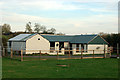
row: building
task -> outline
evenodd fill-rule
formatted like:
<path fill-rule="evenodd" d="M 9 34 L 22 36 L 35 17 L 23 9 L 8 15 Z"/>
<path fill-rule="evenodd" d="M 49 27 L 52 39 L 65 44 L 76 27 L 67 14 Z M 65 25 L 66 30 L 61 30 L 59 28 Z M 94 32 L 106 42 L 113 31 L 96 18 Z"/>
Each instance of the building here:
<path fill-rule="evenodd" d="M 42 53 L 47 53 L 53 55 L 57 54 L 57 50 L 58 52 L 59 50 L 58 54 L 64 55 L 64 54 L 68 52 L 64 50 L 71 50 L 70 53 L 74 55 L 79 54 L 81 54 L 81 50 L 85 50 L 82 52 L 85 54 L 90 54 L 94 53 L 90 50 L 95 50 L 96 55 L 97 54 L 101 54 L 105 52 L 103 51 L 108 48 L 108 42 L 105 41 L 101 36 L 97 35 L 47 35 L 31 34 L 19 34 L 21 35 L 17 35 L 17 36 L 12 38 L 8 40 L 8 48 L 12 48 L 12 50 L 18 50 L 16 51 L 27 50 L 32 50 L 30 51 L 26 51 L 25 54 L 39 53 L 40 49 Z"/>

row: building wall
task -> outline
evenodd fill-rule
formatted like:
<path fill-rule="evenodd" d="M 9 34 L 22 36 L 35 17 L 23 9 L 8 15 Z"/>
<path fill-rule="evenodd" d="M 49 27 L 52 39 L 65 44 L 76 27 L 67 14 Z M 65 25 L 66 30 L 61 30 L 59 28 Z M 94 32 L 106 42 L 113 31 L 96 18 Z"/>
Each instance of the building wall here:
<path fill-rule="evenodd" d="M 26 41 L 26 50 L 42 50 L 42 53 L 48 53 L 50 49 L 50 42 L 49 41 L 38 34 L 32 37 Z M 37 53 L 39 53 L 39 51 L 33 51 L 29 52 L 26 52 L 26 54 Z M 37 39 L 40 38 L 40 40 Z"/>
<path fill-rule="evenodd" d="M 83 54 L 93 54 L 93 50 L 94 50 L 94 54 L 104 54 L 104 45 L 102 44 L 88 44 L 87 50 L 89 50 L 87 52 L 83 52 Z M 76 55 L 81 54 L 81 50 L 80 52 L 76 52 L 76 49 L 74 47 L 73 51 L 73 55 Z M 105 45 L 105 48 L 107 54 L 107 51 L 108 45 Z M 99 48 L 99 49 L 96 48 L 100 47 Z"/>
<path fill-rule="evenodd" d="M 55 50 L 59 50 L 59 42 L 55 42 Z M 57 44 L 58 44 L 58 45 L 57 46 Z"/>
<path fill-rule="evenodd" d="M 69 46 L 69 42 L 64 42 L 64 48 L 68 48 Z"/>
<path fill-rule="evenodd" d="M 13 41 L 12 43 L 11 41 L 11 46 L 12 50 L 17 50 L 21 51 L 22 50 L 20 49 L 25 50 L 26 44 L 26 42 L 17 42 Z M 10 49 L 9 45 L 9 41 L 8 44 L 8 48 Z"/>
<path fill-rule="evenodd" d="M 95 50 L 95 54 L 103 54 L 104 53 L 103 49 L 104 51 L 104 45 L 102 44 L 88 44 L 88 50 Z M 105 50 L 107 50 L 108 46 L 109 45 L 105 45 Z M 89 54 L 93 54 L 93 51 L 88 51 Z M 98 48 L 98 49 L 97 50 L 97 48 Z M 106 52 L 107 54 L 107 51 Z"/>

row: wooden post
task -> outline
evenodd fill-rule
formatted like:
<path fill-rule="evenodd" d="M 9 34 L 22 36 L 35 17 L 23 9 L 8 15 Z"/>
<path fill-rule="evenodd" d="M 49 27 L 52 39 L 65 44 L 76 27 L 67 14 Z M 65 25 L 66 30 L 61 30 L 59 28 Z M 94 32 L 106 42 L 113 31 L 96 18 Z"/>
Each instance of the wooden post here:
<path fill-rule="evenodd" d="M 111 48 L 109 51 L 109 55 L 111 58 Z"/>
<path fill-rule="evenodd" d="M 4 57 L 5 55 L 5 48 L 3 46 L 2 53 Z"/>
<path fill-rule="evenodd" d="M 23 61 L 23 50 L 21 50 L 21 61 Z"/>
<path fill-rule="evenodd" d="M 69 50 L 69 60 L 70 58 L 70 48 Z"/>
<path fill-rule="evenodd" d="M 40 57 L 39 57 L 41 60 L 41 50 L 38 52 L 40 53 Z"/>
<path fill-rule="evenodd" d="M 117 43 L 117 58 L 119 58 L 119 43 Z"/>
<path fill-rule="evenodd" d="M 57 60 L 59 58 L 58 51 L 57 52 Z"/>
<path fill-rule="evenodd" d="M 83 59 L 83 49 L 81 47 L 81 59 Z"/>
<path fill-rule="evenodd" d="M 93 59 L 94 57 L 94 49 L 93 51 Z"/>
<path fill-rule="evenodd" d="M 13 51 L 11 47 L 11 60 L 13 57 Z"/>
<path fill-rule="evenodd" d="M 105 45 L 104 46 L 104 58 L 106 58 L 106 56 Z"/>

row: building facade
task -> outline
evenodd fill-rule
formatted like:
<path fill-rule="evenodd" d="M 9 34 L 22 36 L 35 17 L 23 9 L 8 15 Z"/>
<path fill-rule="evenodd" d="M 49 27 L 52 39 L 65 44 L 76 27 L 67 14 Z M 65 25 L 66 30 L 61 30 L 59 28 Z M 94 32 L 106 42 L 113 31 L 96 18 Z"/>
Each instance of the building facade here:
<path fill-rule="evenodd" d="M 95 53 L 98 54 L 103 54 L 105 49 L 106 51 L 108 47 L 108 42 L 105 41 L 101 36 L 97 35 L 71 35 L 73 36 L 69 35 L 48 35 L 32 34 L 21 34 L 17 36 L 10 39 L 9 38 L 8 44 L 8 48 L 12 48 L 10 49 L 19 51 L 24 50 L 32 50 L 30 51 L 26 51 L 25 54 L 39 53 L 40 49 L 42 53 L 46 53 L 52 55 L 56 55 L 58 51 L 58 54 L 62 55 L 67 54 L 68 50 L 70 50 L 70 53 L 74 55 L 81 54 L 81 50 L 83 50 L 83 53 L 86 54 L 91 54 L 93 53 L 92 50 L 95 50 Z"/>

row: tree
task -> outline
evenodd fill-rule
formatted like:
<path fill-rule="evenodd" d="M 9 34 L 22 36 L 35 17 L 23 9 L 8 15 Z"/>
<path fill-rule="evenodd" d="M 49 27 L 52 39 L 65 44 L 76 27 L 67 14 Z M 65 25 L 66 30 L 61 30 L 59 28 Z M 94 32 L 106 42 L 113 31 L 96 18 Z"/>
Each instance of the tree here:
<path fill-rule="evenodd" d="M 41 28 L 41 25 L 37 23 L 35 23 L 34 30 L 35 32 L 39 33 Z"/>
<path fill-rule="evenodd" d="M 11 26 L 8 24 L 4 24 L 2 27 L 2 33 L 10 33 L 11 31 Z"/>
<path fill-rule="evenodd" d="M 43 32 L 41 33 L 47 33 L 47 31 L 46 26 L 38 24 L 39 23 L 35 23 L 35 24 L 34 28 L 35 27 L 34 31 L 38 33 L 41 31 Z"/>
<path fill-rule="evenodd" d="M 32 31 L 31 26 L 31 22 L 28 22 L 26 25 L 25 32 L 27 32 L 31 33 Z"/>
<path fill-rule="evenodd" d="M 46 33 L 47 31 L 46 27 L 43 25 L 42 25 L 40 29 L 41 32 L 42 30 L 42 33 Z"/>
<path fill-rule="evenodd" d="M 54 28 L 52 28 L 46 31 L 49 33 L 55 33 L 56 31 L 56 29 Z"/>

